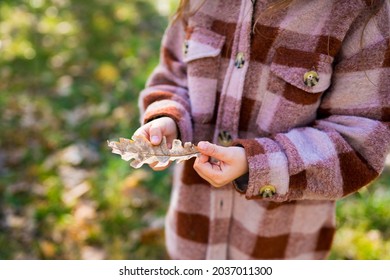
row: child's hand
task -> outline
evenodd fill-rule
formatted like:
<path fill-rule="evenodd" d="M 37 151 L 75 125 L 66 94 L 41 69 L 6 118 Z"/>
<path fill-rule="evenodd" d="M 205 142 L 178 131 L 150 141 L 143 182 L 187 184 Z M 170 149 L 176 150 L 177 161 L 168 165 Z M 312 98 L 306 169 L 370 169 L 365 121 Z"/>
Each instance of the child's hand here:
<path fill-rule="evenodd" d="M 194 164 L 194 168 L 201 177 L 215 187 L 221 187 L 229 183 L 248 172 L 248 167 L 245 150 L 241 147 L 224 147 L 202 141 L 198 143 L 198 149 L 201 153 L 201 156 L 197 158 Z M 210 161 L 211 156 L 214 160 Z"/>
<path fill-rule="evenodd" d="M 168 147 L 171 148 L 172 141 L 178 137 L 178 133 L 176 124 L 174 120 L 168 117 L 161 117 L 149 122 L 137 129 L 134 135 L 142 135 L 148 139 L 153 145 L 158 145 L 162 142 L 162 137 L 165 136 L 167 141 Z M 163 167 L 155 168 L 156 163 L 148 165 L 154 170 L 157 171 L 166 169 L 168 167 Z"/>

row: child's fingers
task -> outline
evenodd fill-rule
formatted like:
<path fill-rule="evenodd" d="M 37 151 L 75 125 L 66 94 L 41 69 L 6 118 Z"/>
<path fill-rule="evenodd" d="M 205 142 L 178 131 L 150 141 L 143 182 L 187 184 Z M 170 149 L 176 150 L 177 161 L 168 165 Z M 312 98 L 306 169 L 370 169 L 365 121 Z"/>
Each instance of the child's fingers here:
<path fill-rule="evenodd" d="M 209 178 L 209 179 L 220 176 L 221 172 L 221 168 L 216 164 L 209 162 L 209 157 L 204 155 L 202 155 L 196 159 L 194 165 L 194 169 L 199 173 L 197 174 L 201 175 L 203 179 Z"/>
<path fill-rule="evenodd" d="M 149 129 L 150 141 L 153 145 L 159 145 L 161 142 L 162 138 L 162 134 L 161 127 L 154 124 L 152 124 Z"/>
<path fill-rule="evenodd" d="M 136 136 L 142 135 L 143 136 L 147 138 L 148 139 L 149 139 L 149 135 L 147 129 L 148 131 L 148 125 L 143 125 L 145 126 L 142 126 L 135 131 L 133 135 Z"/>
<path fill-rule="evenodd" d="M 171 118 L 167 117 L 161 117 L 143 125 L 135 131 L 134 135 L 141 135 L 145 137 L 154 145 L 159 145 L 163 139 L 163 135 L 167 137 L 168 145 L 169 149 L 172 141 L 177 137 L 177 128 L 175 122 Z"/>
<path fill-rule="evenodd" d="M 203 164 L 209 161 L 210 157 L 203 154 L 202 154 L 197 158 L 199 159 L 197 159 L 200 164 Z"/>
<path fill-rule="evenodd" d="M 221 161 L 225 161 L 225 162 L 230 160 L 230 156 L 231 152 L 230 152 L 229 148 L 220 146 L 210 143 L 206 141 L 202 141 L 198 143 L 197 147 L 199 151 L 203 154 Z"/>
<path fill-rule="evenodd" d="M 216 165 L 209 162 L 207 162 L 203 164 L 199 163 L 197 158 L 194 164 L 194 168 L 200 177 L 201 177 L 207 181 L 212 185 L 215 187 L 221 187 L 225 185 L 227 183 L 222 171 L 219 166 Z"/>
<path fill-rule="evenodd" d="M 155 163 L 149 164 L 150 168 L 154 170 L 155 171 L 161 171 L 166 169 L 170 166 L 171 162 L 168 162 L 170 163 L 166 166 L 162 166 L 158 167 L 155 166 L 159 163 L 156 162 Z"/>

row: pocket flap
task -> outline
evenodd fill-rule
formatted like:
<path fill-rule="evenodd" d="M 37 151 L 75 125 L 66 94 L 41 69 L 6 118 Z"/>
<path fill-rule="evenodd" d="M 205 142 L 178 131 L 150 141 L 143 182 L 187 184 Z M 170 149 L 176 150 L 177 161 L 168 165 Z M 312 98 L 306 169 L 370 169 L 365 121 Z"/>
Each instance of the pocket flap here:
<path fill-rule="evenodd" d="M 184 55 L 184 62 L 188 62 L 194 60 L 207 57 L 215 57 L 220 55 L 223 46 L 225 41 L 225 36 L 221 35 L 210 30 L 205 28 L 199 27 L 191 27 L 187 29 L 187 38 L 184 43 L 183 49 Z"/>
<path fill-rule="evenodd" d="M 305 91 L 312 93 L 324 92 L 331 84 L 332 68 L 333 57 L 323 54 L 285 48 L 278 48 L 272 61 L 270 70 L 276 75 L 290 84 Z M 305 84 L 305 77 L 309 71 L 314 71 L 318 78 L 318 82 L 315 85 L 309 86 Z"/>

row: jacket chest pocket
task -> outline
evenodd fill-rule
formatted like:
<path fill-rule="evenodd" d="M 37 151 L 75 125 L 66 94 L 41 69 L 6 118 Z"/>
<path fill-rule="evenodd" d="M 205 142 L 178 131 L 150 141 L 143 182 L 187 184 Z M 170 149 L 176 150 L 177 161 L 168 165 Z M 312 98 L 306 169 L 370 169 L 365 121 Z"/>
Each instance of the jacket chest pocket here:
<path fill-rule="evenodd" d="M 187 65 L 187 71 L 188 87 L 191 104 L 192 115 L 194 122 L 206 124 L 213 121 L 214 112 L 217 99 L 217 94 L 218 78 L 221 60 L 221 51 L 225 41 L 225 37 L 210 30 L 202 27 L 189 27 L 187 31 L 186 39 L 183 44 L 183 51 L 184 61 Z"/>
<path fill-rule="evenodd" d="M 270 67 L 270 74 L 267 89 L 257 121 L 260 130 L 270 133 L 285 132 L 292 128 L 306 125 L 315 120 L 317 110 L 320 104 L 322 95 L 329 87 L 331 83 L 333 57 L 322 54 L 284 48 L 278 48 L 276 52 Z"/>

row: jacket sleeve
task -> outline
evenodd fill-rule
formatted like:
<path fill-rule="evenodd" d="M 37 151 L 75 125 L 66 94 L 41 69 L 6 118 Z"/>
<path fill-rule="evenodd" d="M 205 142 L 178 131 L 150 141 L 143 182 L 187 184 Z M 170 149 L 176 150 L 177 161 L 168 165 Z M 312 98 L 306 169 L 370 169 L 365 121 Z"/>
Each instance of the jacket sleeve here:
<path fill-rule="evenodd" d="M 183 44 L 185 41 L 185 33 L 183 24 L 180 20 L 176 20 L 166 30 L 161 44 L 160 59 L 158 66 L 154 70 L 148 80 L 145 89 L 141 92 L 139 100 L 139 106 L 141 114 L 141 123 L 144 124 L 154 119 L 165 116 L 171 117 L 176 122 L 181 140 L 186 142 L 192 140 L 192 127 L 190 111 L 190 103 L 188 95 L 187 82 L 187 73 L 186 65 L 182 60 Z"/>
<path fill-rule="evenodd" d="M 341 198 L 354 192 L 367 185 L 382 172 L 390 144 L 390 71 L 389 8 L 385 3 L 380 11 L 370 20 L 362 37 L 363 24 L 351 30 L 344 41 L 338 62 L 334 66 L 331 87 L 325 92 L 317 113 L 317 119 L 309 126 L 292 129 L 285 133 L 279 133 L 267 138 L 247 139 L 238 139 L 234 144 L 243 146 L 246 150 L 249 169 L 247 184 L 240 184 L 235 188 L 249 199 L 264 199 L 277 202 L 302 199 L 333 200 Z M 266 187 L 274 193 L 268 197 L 261 195 Z"/>

